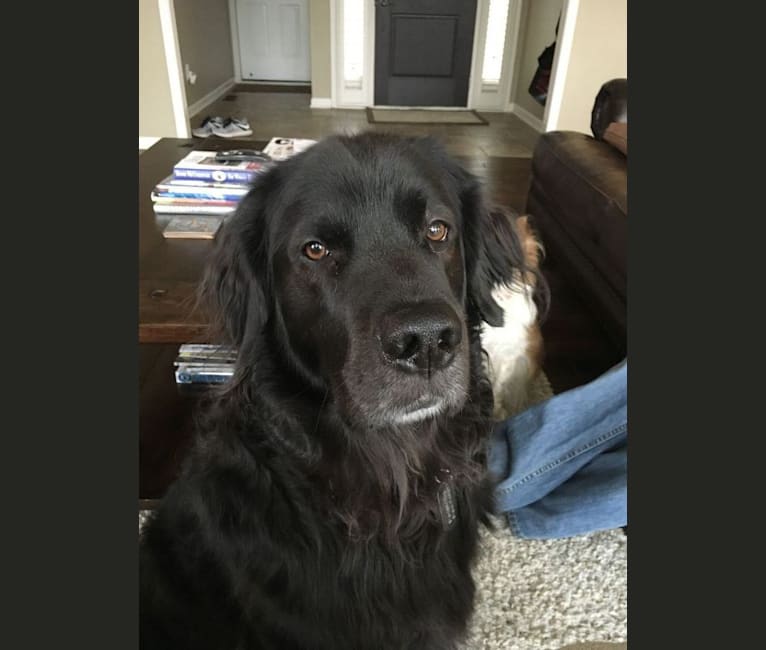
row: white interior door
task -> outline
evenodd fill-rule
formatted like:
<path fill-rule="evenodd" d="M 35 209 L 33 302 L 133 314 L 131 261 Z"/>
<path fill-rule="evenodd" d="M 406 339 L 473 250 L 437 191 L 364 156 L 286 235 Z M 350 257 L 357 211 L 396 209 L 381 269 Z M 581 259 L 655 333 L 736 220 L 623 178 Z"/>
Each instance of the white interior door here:
<path fill-rule="evenodd" d="M 310 82 L 310 68 L 308 0 L 237 0 L 236 5 L 241 74 L 243 80 L 295 81 Z"/>

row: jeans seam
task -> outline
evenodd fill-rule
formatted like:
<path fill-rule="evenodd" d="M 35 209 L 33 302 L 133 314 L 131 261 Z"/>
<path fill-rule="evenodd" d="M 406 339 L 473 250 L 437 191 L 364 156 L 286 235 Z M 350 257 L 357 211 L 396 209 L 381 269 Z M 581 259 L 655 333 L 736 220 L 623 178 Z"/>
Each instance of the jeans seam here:
<path fill-rule="evenodd" d="M 507 511 L 508 519 L 508 523 L 512 533 L 516 537 L 523 538 L 519 522 L 514 512 L 512 511 Z"/>
<path fill-rule="evenodd" d="M 502 488 L 498 491 L 503 494 L 508 494 L 517 488 L 533 479 L 570 460 L 605 442 L 626 430 L 628 424 L 622 423 L 613 429 L 592 441 L 583 447 L 571 451 L 563 457 L 551 462 L 529 474 L 514 483 L 512 486 Z"/>

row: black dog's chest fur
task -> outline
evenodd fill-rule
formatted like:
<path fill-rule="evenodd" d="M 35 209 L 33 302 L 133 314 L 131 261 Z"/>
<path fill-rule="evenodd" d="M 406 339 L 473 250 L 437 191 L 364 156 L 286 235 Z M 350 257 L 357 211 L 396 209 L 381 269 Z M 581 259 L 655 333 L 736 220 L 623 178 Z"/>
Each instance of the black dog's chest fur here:
<path fill-rule="evenodd" d="M 312 495 L 313 486 L 275 454 L 263 464 L 250 459 L 247 452 L 223 444 L 216 454 L 215 470 L 192 459 L 184 478 L 172 487 L 154 521 L 148 523 L 142 544 L 141 570 L 154 575 L 152 583 L 142 580 L 142 648 L 349 649 L 379 649 L 408 648 L 449 650 L 463 634 L 472 609 L 474 589 L 470 568 L 476 552 L 479 519 L 489 504 L 489 490 L 482 484 L 453 489 L 457 518 L 449 527 L 440 520 L 427 522 L 411 539 L 392 548 L 379 539 L 352 542 Z"/>

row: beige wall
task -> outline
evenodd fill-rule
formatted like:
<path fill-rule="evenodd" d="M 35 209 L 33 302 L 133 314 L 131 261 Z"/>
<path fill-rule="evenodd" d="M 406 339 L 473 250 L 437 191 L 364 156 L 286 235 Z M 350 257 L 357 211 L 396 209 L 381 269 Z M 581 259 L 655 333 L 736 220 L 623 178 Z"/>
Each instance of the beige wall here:
<path fill-rule="evenodd" d="M 319 98 L 331 98 L 331 37 L 330 0 L 310 0 L 309 12 L 310 16 L 310 40 L 311 74 L 312 97 Z"/>
<path fill-rule="evenodd" d="M 590 116 L 596 94 L 603 83 L 614 78 L 627 77 L 627 0 L 580 0 L 566 78 L 563 83 L 563 94 L 559 117 L 555 124 L 550 124 L 548 129 L 569 130 L 590 133 Z"/>
<path fill-rule="evenodd" d="M 544 107 L 534 100 L 528 92 L 529 86 L 538 67 L 538 58 L 545 48 L 557 39 L 555 30 L 563 5 L 563 0 L 522 0 L 521 25 L 519 36 L 519 48 L 514 73 L 514 80 L 511 92 L 511 101 L 542 121 L 544 113 Z"/>
<path fill-rule="evenodd" d="M 175 137 L 176 133 L 171 96 L 159 15 L 158 0 L 139 0 L 139 137 Z"/>
<path fill-rule="evenodd" d="M 188 107 L 226 82 L 234 79 L 233 55 L 228 0 L 174 0 L 176 22 L 182 66 L 185 76 L 185 65 L 188 64 L 192 72 L 196 74 L 196 81 L 193 85 L 185 79 L 185 89 Z"/>

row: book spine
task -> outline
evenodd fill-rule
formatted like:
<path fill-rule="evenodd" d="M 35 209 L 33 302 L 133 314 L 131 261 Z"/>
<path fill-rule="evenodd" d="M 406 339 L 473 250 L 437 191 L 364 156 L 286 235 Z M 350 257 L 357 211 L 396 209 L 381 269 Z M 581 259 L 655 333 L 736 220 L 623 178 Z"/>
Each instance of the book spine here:
<path fill-rule="evenodd" d="M 166 179 L 156 185 L 155 188 L 164 191 L 184 191 L 188 190 L 195 191 L 205 191 L 209 188 L 231 192 L 239 192 L 246 193 L 251 187 L 246 183 L 220 183 L 216 181 L 207 181 L 196 179 L 179 179 L 171 177 Z"/>
<path fill-rule="evenodd" d="M 264 172 L 261 170 L 209 169 L 202 169 L 179 167 L 174 167 L 173 178 L 184 180 L 200 180 L 208 182 L 243 184 L 249 184 L 260 174 Z"/>
<path fill-rule="evenodd" d="M 170 190 L 157 187 L 152 194 L 158 198 L 177 199 L 221 200 L 226 201 L 238 201 L 245 196 L 246 191 L 237 191 L 229 192 L 225 190 L 217 189 L 190 189 L 187 191 L 182 188 Z"/>
<path fill-rule="evenodd" d="M 189 372 L 182 370 L 176 370 L 175 375 L 177 384 L 189 384 L 198 383 L 202 384 L 223 383 L 230 379 L 231 375 L 229 374 L 216 374 Z"/>
<path fill-rule="evenodd" d="M 215 198 L 198 198 L 172 197 L 162 196 L 152 192 L 151 197 L 152 201 L 158 204 L 191 205 L 202 205 L 235 207 L 241 198 L 238 198 L 228 200 Z"/>
<path fill-rule="evenodd" d="M 235 346 L 223 344 L 188 343 L 184 343 L 179 345 L 179 354 L 188 353 L 205 352 L 224 353 L 234 355 L 238 352 Z"/>
<path fill-rule="evenodd" d="M 218 215 L 226 215 L 234 211 L 237 206 L 222 206 L 174 204 L 160 203 L 153 203 L 154 212 L 158 214 L 177 214 Z"/>

